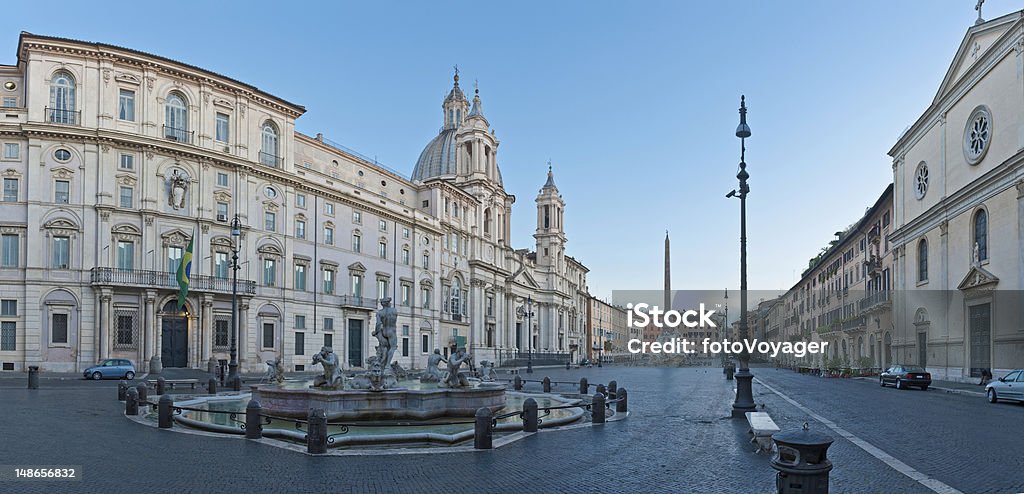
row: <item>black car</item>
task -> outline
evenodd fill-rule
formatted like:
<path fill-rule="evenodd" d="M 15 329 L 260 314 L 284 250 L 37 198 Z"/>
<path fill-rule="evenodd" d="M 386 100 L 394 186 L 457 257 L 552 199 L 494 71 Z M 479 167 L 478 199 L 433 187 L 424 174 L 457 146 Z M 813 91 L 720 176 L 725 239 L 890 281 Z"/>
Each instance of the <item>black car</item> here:
<path fill-rule="evenodd" d="M 880 375 L 879 382 L 882 387 L 892 383 L 897 389 L 904 389 L 910 387 L 919 387 L 925 391 L 931 384 L 931 375 L 920 366 L 912 365 L 895 365 L 884 371 Z"/>

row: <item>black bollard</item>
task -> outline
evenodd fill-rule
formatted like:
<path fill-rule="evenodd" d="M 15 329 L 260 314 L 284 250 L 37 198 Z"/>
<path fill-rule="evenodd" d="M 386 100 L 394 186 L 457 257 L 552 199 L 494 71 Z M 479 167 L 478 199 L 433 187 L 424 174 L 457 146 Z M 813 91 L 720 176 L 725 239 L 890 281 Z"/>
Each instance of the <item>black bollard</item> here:
<path fill-rule="evenodd" d="M 214 395 L 217 394 L 217 382 L 215 378 L 211 377 L 210 377 L 208 381 L 208 385 L 207 386 L 208 390 L 208 394 Z"/>
<path fill-rule="evenodd" d="M 157 380 L 156 385 L 156 395 L 163 395 L 165 392 L 166 384 L 166 380 L 163 376 L 159 376 Z"/>
<path fill-rule="evenodd" d="M 242 382 L 240 376 L 236 376 L 235 378 L 231 380 L 230 385 L 233 391 L 240 391 L 241 386 Z"/>
<path fill-rule="evenodd" d="M 566 364 L 566 370 L 570 370 L 571 366 L 571 364 L 572 363 L 568 362 Z"/>
<path fill-rule="evenodd" d="M 311 454 L 324 454 L 327 450 L 327 420 L 325 410 L 321 408 L 309 410 L 308 418 L 307 443 L 307 452 Z"/>
<path fill-rule="evenodd" d="M 607 392 L 608 390 L 608 396 L 613 399 L 616 398 L 617 387 L 617 383 L 614 379 L 608 383 Z"/>
<path fill-rule="evenodd" d="M 257 400 L 251 399 L 246 408 L 245 431 L 245 437 L 248 439 L 261 439 L 262 437 L 261 405 Z"/>
<path fill-rule="evenodd" d="M 616 404 L 616 413 L 626 413 L 628 410 L 628 396 L 627 392 L 625 388 L 618 388 L 616 399 L 618 400 Z"/>
<path fill-rule="evenodd" d="M 118 386 L 118 401 L 125 401 L 128 388 L 128 383 L 124 380 L 120 380 Z"/>
<path fill-rule="evenodd" d="M 532 360 L 530 361 L 528 361 L 527 369 L 527 373 L 533 373 L 533 371 Z"/>
<path fill-rule="evenodd" d="M 148 390 L 145 382 L 140 382 L 135 388 L 137 392 L 138 402 L 141 406 L 146 406 L 148 398 Z"/>
<path fill-rule="evenodd" d="M 588 393 L 589 389 L 589 387 L 587 379 L 585 377 L 580 379 L 580 386 L 579 391 L 580 391 L 579 395 L 584 395 Z"/>
<path fill-rule="evenodd" d="M 39 366 L 29 366 L 28 381 L 28 389 L 38 389 L 39 385 Z"/>
<path fill-rule="evenodd" d="M 514 379 L 514 390 L 519 391 L 521 391 L 523 387 L 523 382 L 520 376 L 516 375 Z"/>
<path fill-rule="evenodd" d="M 480 407 L 475 414 L 474 445 L 474 449 L 493 449 L 492 441 L 493 431 L 493 415 L 491 410 L 487 407 Z"/>
<path fill-rule="evenodd" d="M 599 423 L 605 423 L 606 417 L 605 402 L 606 404 L 605 396 L 600 393 L 595 393 L 592 398 L 592 405 L 591 409 L 592 417 L 592 422 L 596 424 Z"/>
<path fill-rule="evenodd" d="M 160 397 L 158 404 L 158 422 L 159 428 L 171 428 L 173 425 L 172 415 L 173 399 L 170 395 L 165 394 Z"/>
<path fill-rule="evenodd" d="M 598 393 L 607 396 L 606 386 L 602 384 L 598 384 L 595 389 L 595 393 Z"/>
<path fill-rule="evenodd" d="M 523 405 L 523 432 L 537 432 L 539 426 L 538 411 L 538 403 L 532 398 L 528 398 Z"/>
<path fill-rule="evenodd" d="M 543 390 L 546 394 L 551 392 L 551 381 L 549 377 L 545 377 L 543 380 Z"/>
<path fill-rule="evenodd" d="M 125 415 L 138 415 L 139 411 L 138 403 L 139 401 L 138 391 L 134 388 L 129 388 L 126 394 L 125 407 Z"/>

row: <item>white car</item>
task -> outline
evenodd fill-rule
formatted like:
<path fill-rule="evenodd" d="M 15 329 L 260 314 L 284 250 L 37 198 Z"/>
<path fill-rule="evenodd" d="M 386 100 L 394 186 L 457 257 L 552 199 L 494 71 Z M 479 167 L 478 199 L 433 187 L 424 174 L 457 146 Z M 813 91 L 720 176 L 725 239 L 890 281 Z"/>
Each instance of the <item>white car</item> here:
<path fill-rule="evenodd" d="M 1024 402 L 1024 370 L 1018 369 L 1010 372 L 1006 375 L 986 385 L 986 394 L 987 398 L 990 403 L 995 403 L 1000 400 L 1011 400 L 1020 402 Z"/>

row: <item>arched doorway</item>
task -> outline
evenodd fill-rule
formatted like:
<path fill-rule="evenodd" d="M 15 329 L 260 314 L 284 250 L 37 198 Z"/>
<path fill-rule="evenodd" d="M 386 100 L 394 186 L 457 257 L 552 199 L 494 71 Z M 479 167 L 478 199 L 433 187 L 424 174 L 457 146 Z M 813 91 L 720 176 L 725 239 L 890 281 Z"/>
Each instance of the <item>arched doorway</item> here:
<path fill-rule="evenodd" d="M 188 367 L 188 325 L 186 312 L 180 310 L 176 302 L 171 300 L 163 308 L 161 332 L 161 358 L 163 367 Z"/>

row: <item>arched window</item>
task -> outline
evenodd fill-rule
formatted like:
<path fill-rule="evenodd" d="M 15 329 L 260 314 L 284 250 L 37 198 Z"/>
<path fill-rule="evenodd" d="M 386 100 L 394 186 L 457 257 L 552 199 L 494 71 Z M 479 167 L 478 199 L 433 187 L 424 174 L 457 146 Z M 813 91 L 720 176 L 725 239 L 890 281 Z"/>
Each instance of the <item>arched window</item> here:
<path fill-rule="evenodd" d="M 181 142 L 190 142 L 188 130 L 188 121 L 187 106 L 183 97 L 176 93 L 172 93 L 167 96 L 165 107 L 165 116 L 164 133 L 166 138 L 175 140 Z"/>
<path fill-rule="evenodd" d="M 490 234 L 491 212 L 489 208 L 484 210 L 484 222 L 483 229 L 485 234 Z"/>
<path fill-rule="evenodd" d="M 987 240 L 987 213 L 983 208 L 976 213 L 974 220 L 974 244 L 971 249 L 976 249 L 976 260 L 980 262 L 988 259 Z"/>
<path fill-rule="evenodd" d="M 76 85 L 73 76 L 69 73 L 65 71 L 59 71 L 52 76 L 50 91 L 50 99 L 49 120 L 54 123 L 77 124 L 77 120 L 75 92 Z"/>
<path fill-rule="evenodd" d="M 268 121 L 263 124 L 261 135 L 261 143 L 260 162 L 265 165 L 274 167 L 278 167 L 278 147 L 279 143 L 278 132 L 276 128 L 272 122 Z"/>
<path fill-rule="evenodd" d="M 452 285 L 450 291 L 450 295 L 449 312 L 454 315 L 460 314 L 461 300 L 460 293 L 461 295 L 461 287 L 458 278 L 453 278 Z"/>
<path fill-rule="evenodd" d="M 920 239 L 918 246 L 918 281 L 923 282 L 928 280 L 928 248 L 926 239 Z"/>

